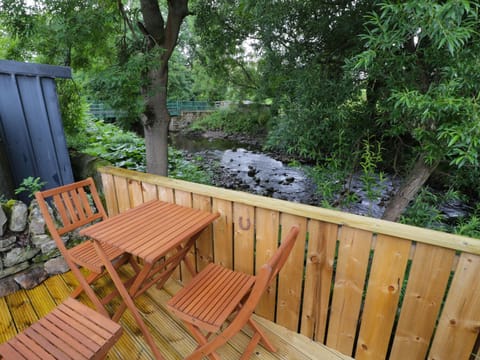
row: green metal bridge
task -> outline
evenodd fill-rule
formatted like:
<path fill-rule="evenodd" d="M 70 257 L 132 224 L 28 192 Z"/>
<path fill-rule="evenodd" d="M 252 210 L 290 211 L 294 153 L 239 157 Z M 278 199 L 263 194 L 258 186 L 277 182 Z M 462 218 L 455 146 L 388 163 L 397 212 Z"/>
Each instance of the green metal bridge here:
<path fill-rule="evenodd" d="M 191 112 L 210 111 L 216 108 L 213 103 L 206 101 L 187 101 L 171 100 L 167 102 L 167 106 L 170 116 L 179 116 L 183 112 Z M 115 110 L 111 108 L 107 105 L 103 103 L 97 102 L 89 102 L 89 110 L 90 114 L 97 118 L 105 120 L 110 119 L 115 119 L 124 116 L 126 112 L 119 110 Z"/>

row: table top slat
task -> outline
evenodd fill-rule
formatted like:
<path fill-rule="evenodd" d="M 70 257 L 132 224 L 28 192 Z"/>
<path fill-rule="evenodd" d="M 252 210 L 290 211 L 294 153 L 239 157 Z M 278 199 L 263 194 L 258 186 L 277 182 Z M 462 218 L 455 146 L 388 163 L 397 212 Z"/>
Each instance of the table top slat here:
<path fill-rule="evenodd" d="M 153 200 L 148 202 L 103 221 L 82 230 L 80 234 L 88 236 L 102 243 L 111 245 L 151 263 L 157 260 L 202 230 L 216 219 L 219 215 L 204 211 L 164 202 L 157 200 Z"/>

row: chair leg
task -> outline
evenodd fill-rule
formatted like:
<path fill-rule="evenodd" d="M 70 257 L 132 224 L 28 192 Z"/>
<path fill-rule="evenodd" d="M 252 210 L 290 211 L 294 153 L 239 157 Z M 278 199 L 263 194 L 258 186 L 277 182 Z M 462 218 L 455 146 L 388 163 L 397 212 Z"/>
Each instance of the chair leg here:
<path fill-rule="evenodd" d="M 260 342 L 265 348 L 271 352 L 276 352 L 277 350 L 257 323 L 250 317 L 247 322 L 247 323 L 254 331 L 256 335 L 257 333 L 260 337 Z"/>
<path fill-rule="evenodd" d="M 208 344 L 208 340 L 198 328 L 187 322 L 184 322 L 187 327 L 191 333 L 195 338 L 199 344 L 199 345 L 195 351 L 187 357 L 186 356 L 185 360 L 199 360 L 206 356 L 211 360 L 221 360 L 221 357 L 214 351 L 210 352 L 212 353 L 205 354 L 204 351 L 202 353 L 202 347 Z"/>
<path fill-rule="evenodd" d="M 134 270 L 135 274 L 138 274 L 141 270 L 139 266 L 131 255 L 124 255 L 114 263 L 114 268 L 117 269 L 126 263 L 129 262 Z M 106 275 L 105 270 L 101 273 L 90 272 L 86 277 L 86 282 L 90 285 L 95 282 L 102 277 Z M 80 284 L 74 290 L 70 296 L 74 298 L 78 298 L 84 290 Z M 119 295 L 118 292 L 115 294 L 113 294 L 102 301 L 103 304 L 107 304 L 115 297 Z"/>
<path fill-rule="evenodd" d="M 240 360 L 248 360 L 261 339 L 261 335 L 257 332 L 253 334 L 252 338 L 248 344 L 241 357 Z"/>
<path fill-rule="evenodd" d="M 86 282 L 90 285 L 103 275 L 104 274 L 99 274 L 92 272 L 85 278 Z M 74 290 L 70 296 L 74 298 L 77 298 L 84 290 L 82 286 L 80 285 L 78 285 Z"/>

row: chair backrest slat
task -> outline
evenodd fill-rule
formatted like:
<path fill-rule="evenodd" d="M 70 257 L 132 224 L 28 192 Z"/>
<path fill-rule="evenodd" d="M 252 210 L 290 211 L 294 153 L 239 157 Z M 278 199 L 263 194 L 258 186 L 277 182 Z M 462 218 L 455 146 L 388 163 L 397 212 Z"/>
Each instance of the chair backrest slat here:
<path fill-rule="evenodd" d="M 71 184 L 36 193 L 35 195 L 44 216 L 50 232 L 58 244 L 60 236 L 66 233 L 93 222 L 99 219 L 105 219 L 107 216 L 97 192 L 92 177 L 88 179 Z M 56 224 L 50 213 L 47 210 L 47 202 L 53 199 L 53 204 L 59 215 L 62 225 Z M 89 194 L 94 203 L 92 205 L 89 199 Z"/>
<path fill-rule="evenodd" d="M 271 283 L 284 265 L 295 243 L 299 230 L 299 226 L 292 226 L 290 230 L 279 247 L 269 261 L 260 268 L 255 277 L 256 278 L 255 283 L 241 311 L 249 312 L 248 311 L 253 312 L 261 297 Z"/>
<path fill-rule="evenodd" d="M 293 226 L 285 237 L 283 241 L 273 256 L 269 260 L 267 264 L 271 267 L 272 271 L 270 275 L 270 282 L 274 279 L 282 268 L 287 260 L 289 255 L 291 252 L 295 243 L 299 230 L 298 226 Z"/>
<path fill-rule="evenodd" d="M 68 214 L 68 210 L 66 208 L 62 198 L 61 194 L 57 194 L 53 195 L 53 201 L 54 205 L 60 216 L 62 223 L 63 226 L 67 226 L 71 224 L 72 224 L 72 222 Z"/>
<path fill-rule="evenodd" d="M 77 214 L 77 210 L 72 202 L 72 200 L 70 194 L 71 191 L 68 192 L 61 193 L 61 197 L 64 204 L 66 208 L 68 217 L 70 218 L 70 223 L 74 223 L 80 220 Z"/>
<path fill-rule="evenodd" d="M 78 221 L 82 221 L 86 219 L 86 213 L 78 194 L 78 191 L 76 189 L 69 192 L 69 195 L 73 203 L 75 213 Z"/>
<path fill-rule="evenodd" d="M 83 188 L 83 187 L 78 189 L 79 201 L 80 199 L 83 208 L 85 209 L 86 215 L 87 218 L 91 217 L 94 215 L 91 208 L 88 198 Z"/>

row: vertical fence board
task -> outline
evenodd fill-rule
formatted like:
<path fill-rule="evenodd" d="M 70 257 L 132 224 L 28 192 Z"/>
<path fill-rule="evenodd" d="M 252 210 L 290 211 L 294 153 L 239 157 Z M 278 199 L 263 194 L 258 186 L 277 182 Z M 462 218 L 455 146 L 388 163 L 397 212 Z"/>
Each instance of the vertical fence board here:
<path fill-rule="evenodd" d="M 158 198 L 163 201 L 171 203 L 174 203 L 174 193 L 173 189 L 167 187 L 157 186 L 157 188 Z"/>
<path fill-rule="evenodd" d="M 128 187 L 128 183 L 126 178 L 122 177 L 116 177 L 114 178 L 116 193 L 117 197 L 118 209 L 120 213 L 131 208 Z"/>
<path fill-rule="evenodd" d="M 335 254 L 336 244 L 338 233 L 338 225 L 323 222 L 315 220 L 310 220 L 308 224 L 308 246 L 303 303 L 301 330 L 302 334 L 323 343 L 324 341 L 330 297 L 330 292 L 333 273 L 333 265 Z"/>
<path fill-rule="evenodd" d="M 340 230 L 338 255 L 333 294 L 327 338 L 327 345 L 334 348 L 347 355 L 351 355 L 353 351 L 353 347 L 356 333 L 358 318 L 362 302 L 362 295 L 364 287 L 373 233 L 344 226 Z"/>
<path fill-rule="evenodd" d="M 446 359 L 465 360 L 469 359 L 471 353 L 480 331 L 480 283 L 478 276 L 480 273 L 480 256 L 471 254 L 463 253 L 460 257 L 444 308 L 437 329 L 428 359 Z"/>
<path fill-rule="evenodd" d="M 175 195 L 175 203 L 182 206 L 188 207 L 192 208 L 192 194 L 189 192 L 177 190 L 174 195 Z M 192 276 L 185 265 L 186 264 L 182 261 L 175 271 L 173 276 L 180 276 L 183 283 L 186 284 L 191 280 Z M 195 246 L 192 246 L 185 256 L 185 257 L 195 267 Z"/>
<path fill-rule="evenodd" d="M 184 191 L 176 190 L 174 195 L 175 201 L 176 204 L 181 205 L 187 207 L 192 207 L 192 194 L 193 193 Z"/>
<path fill-rule="evenodd" d="M 128 180 L 129 195 L 131 207 L 134 207 L 139 205 L 143 203 L 144 202 L 143 195 L 142 186 L 141 182 L 133 180 Z"/>
<path fill-rule="evenodd" d="M 213 262 L 214 258 L 213 253 L 213 233 L 212 229 L 213 225 L 209 225 L 202 233 L 196 242 L 196 267 L 197 271 L 200 271 L 206 267 L 209 263 Z M 207 196 L 193 194 L 193 208 L 211 212 L 212 211 L 211 198 Z"/>
<path fill-rule="evenodd" d="M 214 251 L 215 263 L 221 264 L 223 266 L 232 269 L 233 267 L 233 235 L 232 231 L 233 227 L 232 216 L 232 202 L 218 199 L 213 199 L 212 211 L 220 213 L 220 216 L 215 223 L 214 228 Z"/>
<path fill-rule="evenodd" d="M 306 231 L 307 222 L 306 218 L 287 214 L 281 214 L 281 235 L 282 241 L 289 231 L 291 227 L 295 225 L 299 226 L 300 231 L 297 237 L 296 242 L 283 268 L 280 272 L 278 278 L 277 303 L 277 310 L 276 322 L 281 325 L 297 333 L 300 321 L 300 313 L 303 279 L 303 267 L 305 255 Z M 302 264 L 302 266 L 297 265 Z"/>
<path fill-rule="evenodd" d="M 382 235 L 378 235 L 373 262 L 368 283 L 364 309 L 355 358 L 359 360 L 368 359 L 385 359 L 398 305 L 399 298 L 411 246 L 411 242 L 403 239 Z"/>
<path fill-rule="evenodd" d="M 233 210 L 234 232 L 234 270 L 250 274 L 254 274 L 254 239 L 255 217 L 254 219 L 255 210 L 253 206 L 249 206 L 237 203 L 234 203 Z"/>
<path fill-rule="evenodd" d="M 156 185 L 150 184 L 151 183 L 142 182 L 142 184 L 143 198 L 145 202 L 152 200 L 158 199 L 158 196 L 157 189 Z"/>
<path fill-rule="evenodd" d="M 113 175 L 105 174 L 106 173 L 101 173 L 102 184 L 104 193 L 106 206 L 108 215 L 111 216 L 115 215 L 119 213 L 116 195 L 114 178 Z"/>
<path fill-rule="evenodd" d="M 255 243 L 255 251 L 256 255 L 255 260 L 255 264 L 256 272 L 264 264 L 265 264 L 275 251 L 278 245 L 279 225 L 279 214 L 277 211 L 273 211 L 260 208 L 256 208 L 255 221 L 256 232 Z M 256 311 L 257 314 L 267 319 L 272 321 L 275 319 L 276 289 L 276 282 L 272 282 L 268 289 L 262 297 L 257 306 Z"/>
<path fill-rule="evenodd" d="M 433 332 L 438 314 L 446 288 L 456 251 L 419 243 L 416 247 L 409 276 L 408 283 L 402 306 L 401 312 L 390 357 L 392 360 L 415 359 L 425 359 Z"/>

